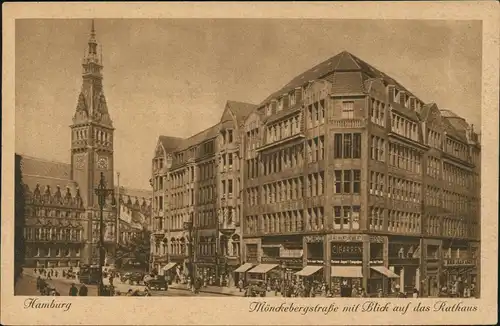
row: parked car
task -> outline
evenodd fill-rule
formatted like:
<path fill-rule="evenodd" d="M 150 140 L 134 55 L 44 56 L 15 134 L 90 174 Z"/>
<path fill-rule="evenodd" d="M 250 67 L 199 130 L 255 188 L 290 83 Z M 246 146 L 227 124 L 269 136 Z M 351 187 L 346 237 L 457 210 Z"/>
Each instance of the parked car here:
<path fill-rule="evenodd" d="M 151 279 L 148 281 L 144 284 L 153 290 L 162 290 L 167 291 L 168 289 L 168 284 L 164 277 L 157 277 L 159 278 Z"/>

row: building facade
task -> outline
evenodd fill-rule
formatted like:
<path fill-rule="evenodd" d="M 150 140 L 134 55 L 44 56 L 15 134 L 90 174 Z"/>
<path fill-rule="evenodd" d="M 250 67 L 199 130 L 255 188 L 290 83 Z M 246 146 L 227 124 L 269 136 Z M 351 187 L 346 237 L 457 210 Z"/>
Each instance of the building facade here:
<path fill-rule="evenodd" d="M 24 210 L 24 225 L 25 249 L 24 266 L 29 267 L 63 267 L 98 263 L 98 251 L 100 211 L 95 191 L 103 174 L 108 189 L 114 189 L 114 129 L 103 90 L 102 57 L 97 41 L 93 20 L 90 36 L 82 65 L 82 85 L 72 123 L 70 127 L 71 135 L 70 163 L 54 162 L 19 154 L 20 173 L 24 191 Z M 118 239 L 117 228 L 123 222 L 118 218 L 116 202 L 110 195 L 104 204 L 103 216 L 105 224 L 104 237 L 104 245 L 106 252 L 106 263 L 112 265 Z"/>
<path fill-rule="evenodd" d="M 256 106 L 246 103 L 228 101 L 219 123 L 191 137 L 184 139 L 165 136 L 159 136 L 152 165 L 153 207 L 152 244 L 153 267 L 159 271 L 174 270 L 178 276 L 193 274 L 211 279 L 215 283 L 235 283 L 232 271 L 240 264 L 241 242 L 240 222 L 242 213 L 241 205 L 240 130 L 242 122 Z"/>
<path fill-rule="evenodd" d="M 370 293 L 376 293 L 379 289 L 387 293 L 398 287 L 408 292 L 416 288 L 424 295 L 435 296 L 440 287 L 459 279 L 479 289 L 480 193 L 480 137 L 464 119 L 447 110 L 439 110 L 436 104 L 426 104 L 395 80 L 348 52 L 342 52 L 298 76 L 265 100 L 245 119 L 240 148 L 242 154 L 243 210 L 243 261 L 248 264 L 247 272 L 252 278 L 267 277 L 293 278 L 297 275 L 327 282 L 338 295 L 344 287 L 363 287 Z"/>

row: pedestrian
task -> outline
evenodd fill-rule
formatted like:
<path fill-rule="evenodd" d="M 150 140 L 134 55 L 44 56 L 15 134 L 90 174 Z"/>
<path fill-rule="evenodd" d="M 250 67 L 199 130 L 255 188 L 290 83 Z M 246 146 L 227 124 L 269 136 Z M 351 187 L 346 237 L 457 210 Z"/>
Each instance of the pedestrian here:
<path fill-rule="evenodd" d="M 36 286 L 37 290 L 40 290 L 41 288 L 42 281 L 41 276 L 38 276 L 36 280 Z"/>
<path fill-rule="evenodd" d="M 69 296 L 78 296 L 78 290 L 74 283 L 72 283 L 69 291 Z"/>
<path fill-rule="evenodd" d="M 38 273 L 37 272 L 37 268 L 34 268 L 34 274 Z"/>
<path fill-rule="evenodd" d="M 109 276 L 109 282 L 111 286 L 113 286 L 113 282 L 114 278 L 112 274 Z"/>
<path fill-rule="evenodd" d="M 88 294 L 88 289 L 85 284 L 82 284 L 79 290 L 79 296 L 87 296 Z"/>
<path fill-rule="evenodd" d="M 241 278 L 238 282 L 239 292 L 242 292 L 243 288 L 243 281 Z"/>
<path fill-rule="evenodd" d="M 132 296 L 133 294 L 133 293 L 132 289 L 129 289 L 126 295 L 128 296 Z"/>
<path fill-rule="evenodd" d="M 413 298 L 418 298 L 419 296 L 419 292 L 415 287 L 413 290 Z"/>
<path fill-rule="evenodd" d="M 151 295 L 148 289 L 146 288 L 144 292 L 144 296 L 151 296 Z"/>

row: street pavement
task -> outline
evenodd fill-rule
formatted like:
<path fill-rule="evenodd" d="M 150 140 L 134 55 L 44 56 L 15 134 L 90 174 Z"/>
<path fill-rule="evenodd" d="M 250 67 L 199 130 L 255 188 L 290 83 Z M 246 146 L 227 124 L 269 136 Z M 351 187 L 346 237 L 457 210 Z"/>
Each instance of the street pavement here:
<path fill-rule="evenodd" d="M 15 295 L 34 296 L 40 295 L 36 288 L 36 276 L 24 274 L 22 278 L 20 278 L 15 287 Z M 211 293 L 200 293 L 195 295 L 192 292 L 185 289 L 174 288 L 170 288 L 166 291 L 150 291 L 152 296 L 188 296 L 211 297 L 220 297 L 225 295 Z M 46 280 L 49 285 L 57 289 L 61 296 L 68 296 L 71 283 L 75 283 L 78 289 L 80 285 L 75 280 L 57 279 Z M 143 286 L 132 285 L 118 283 L 114 285 L 117 287 L 120 292 L 125 293 L 130 289 L 134 290 L 136 289 L 143 291 L 145 287 Z M 97 286 L 93 285 L 87 285 L 88 291 L 88 296 L 97 296 Z"/>

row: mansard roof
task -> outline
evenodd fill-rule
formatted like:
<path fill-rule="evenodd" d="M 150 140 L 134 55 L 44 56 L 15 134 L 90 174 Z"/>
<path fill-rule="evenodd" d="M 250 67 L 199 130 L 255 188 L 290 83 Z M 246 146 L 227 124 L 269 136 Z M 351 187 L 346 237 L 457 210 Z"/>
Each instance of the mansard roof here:
<path fill-rule="evenodd" d="M 193 146 L 201 143 L 209 139 L 214 138 L 217 136 L 219 129 L 219 124 L 216 124 L 212 126 L 188 138 L 181 142 L 180 146 L 175 150 L 178 151 L 182 151 L 189 148 Z"/>
<path fill-rule="evenodd" d="M 19 155 L 21 158 L 21 170 L 23 175 L 38 176 L 49 178 L 54 178 L 58 179 L 69 180 L 71 175 L 71 165 L 67 163 L 46 160 L 20 154 Z"/>
<path fill-rule="evenodd" d="M 236 101 L 228 100 L 227 105 L 235 116 L 237 120 L 238 123 L 242 121 L 249 116 L 251 112 L 257 108 L 257 105 L 249 103 Z"/>
<path fill-rule="evenodd" d="M 160 136 L 159 137 L 159 141 L 162 145 L 165 151 L 168 153 L 175 151 L 176 148 L 180 146 L 180 145 L 184 139 L 179 137 L 175 137 L 162 135 Z"/>
<path fill-rule="evenodd" d="M 408 90 L 394 79 L 376 68 L 350 53 L 345 50 L 304 72 L 293 79 L 279 90 L 275 92 L 265 99 L 261 104 L 262 105 L 266 103 L 271 99 L 276 98 L 298 87 L 301 87 L 311 80 L 323 78 L 333 73 L 344 72 L 360 72 L 367 76 L 365 78 L 381 78 L 386 85 L 391 84 L 406 92 L 410 95 L 415 96 Z"/>

